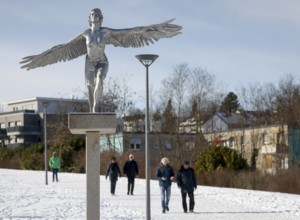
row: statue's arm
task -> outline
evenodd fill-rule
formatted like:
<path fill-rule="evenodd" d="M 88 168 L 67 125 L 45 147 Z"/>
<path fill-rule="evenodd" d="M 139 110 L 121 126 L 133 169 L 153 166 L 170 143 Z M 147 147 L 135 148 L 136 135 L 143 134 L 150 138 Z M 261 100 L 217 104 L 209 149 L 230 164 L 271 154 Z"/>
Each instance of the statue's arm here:
<path fill-rule="evenodd" d="M 33 69 L 39 67 L 41 67 L 63 61 L 68 61 L 76 58 L 87 53 L 87 51 L 84 34 L 83 33 L 78 35 L 66 43 L 55 46 L 41 53 L 41 54 L 24 57 L 22 61 L 19 63 L 24 64 L 21 68 L 25 68 L 28 70 Z"/>
<path fill-rule="evenodd" d="M 162 23 L 146 26 L 141 26 L 132 28 L 122 29 L 117 29 L 103 28 L 105 31 L 105 40 L 106 44 L 111 44 L 115 46 L 128 47 L 142 47 L 153 43 L 158 40 L 162 38 L 169 38 L 182 33 L 179 31 L 183 28 L 181 26 L 174 24 L 170 24 L 174 19 Z"/>

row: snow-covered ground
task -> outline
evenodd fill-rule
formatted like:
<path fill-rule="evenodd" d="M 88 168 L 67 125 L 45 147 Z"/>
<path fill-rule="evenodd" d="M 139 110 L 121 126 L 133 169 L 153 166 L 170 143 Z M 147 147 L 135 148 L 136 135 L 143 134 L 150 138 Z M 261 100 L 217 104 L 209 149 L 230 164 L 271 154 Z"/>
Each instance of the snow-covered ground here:
<path fill-rule="evenodd" d="M 24 171 L 18 170 L 0 169 L 0 219 L 11 219 L 15 220 L 20 219 L 85 219 L 86 202 L 85 181 L 85 174 L 59 173 L 60 183 L 52 182 L 52 175 L 49 171 L 49 185 L 45 185 L 45 172 L 41 171 Z M 199 186 L 195 194 L 195 214 L 185 214 L 182 209 L 180 192 L 175 183 L 172 187 L 172 193 L 169 207 L 170 211 L 166 214 L 162 214 L 160 204 L 160 195 L 157 181 L 151 181 L 151 215 L 152 219 L 181 219 L 230 220 L 234 219 L 247 220 L 259 219 L 268 220 L 296 220 L 300 219 L 300 196 L 291 194 L 265 192 L 224 188 Z M 146 204 L 145 195 L 145 180 L 141 179 L 136 179 L 135 196 L 126 195 L 127 179 L 123 177 L 117 182 L 116 193 L 115 197 L 110 195 L 109 186 L 109 181 L 105 180 L 104 176 L 100 176 L 100 213 L 101 219 L 145 219 L 145 208 Z"/>

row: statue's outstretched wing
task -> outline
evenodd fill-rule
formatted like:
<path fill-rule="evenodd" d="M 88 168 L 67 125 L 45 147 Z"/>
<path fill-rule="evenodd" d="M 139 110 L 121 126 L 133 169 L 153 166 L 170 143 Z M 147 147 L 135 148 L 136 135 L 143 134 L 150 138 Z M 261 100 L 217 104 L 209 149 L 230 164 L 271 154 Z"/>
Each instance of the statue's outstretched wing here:
<path fill-rule="evenodd" d="M 22 61 L 20 63 L 26 65 L 21 66 L 21 68 L 25 68 L 28 70 L 33 69 L 39 67 L 41 67 L 63 61 L 68 61 L 76 58 L 87 53 L 86 45 L 84 35 L 80 34 L 66 43 L 55 46 L 48 50 L 40 54 L 24 57 Z"/>
<path fill-rule="evenodd" d="M 168 38 L 172 37 L 181 33 L 180 31 L 182 27 L 178 25 L 172 24 L 170 23 L 175 19 L 171 19 L 162 23 L 147 26 L 143 26 L 125 29 L 113 29 L 107 28 L 107 32 L 105 36 L 105 40 L 106 44 L 111 44 L 115 46 L 126 47 L 136 47 L 134 48 L 141 47 L 151 44 L 158 40 L 162 38 Z"/>

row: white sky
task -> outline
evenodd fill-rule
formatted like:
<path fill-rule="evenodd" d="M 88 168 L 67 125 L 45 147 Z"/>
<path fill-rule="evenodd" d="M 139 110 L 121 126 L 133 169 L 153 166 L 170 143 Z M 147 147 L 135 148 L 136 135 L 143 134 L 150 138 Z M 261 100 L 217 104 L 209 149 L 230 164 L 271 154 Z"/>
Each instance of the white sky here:
<path fill-rule="evenodd" d="M 0 219 L 6 220 L 11 219 L 18 220 L 41 219 L 66 219 L 79 220 L 86 219 L 86 174 L 58 173 L 59 183 L 52 182 L 52 175 L 50 171 L 48 175 L 49 184 L 45 185 L 45 171 L 27 171 L 4 169 L 0 169 Z M 260 220 L 298 220 L 300 217 L 300 196 L 291 194 L 224 188 L 202 186 L 198 186 L 195 195 L 195 214 L 184 214 L 181 202 L 181 194 L 176 184 L 172 184 L 171 197 L 169 205 L 170 211 L 164 214 L 161 213 L 160 189 L 156 180 L 151 180 L 151 219 L 156 220 L 163 220 L 167 219 L 178 220 L 197 220 L 201 219 L 210 220 L 251 220 L 255 219 Z M 146 219 L 146 188 L 144 179 L 136 179 L 135 185 L 134 196 L 127 196 L 127 178 L 121 177 L 116 184 L 116 196 L 110 196 L 110 183 L 104 176 L 100 176 L 100 218 L 104 220 L 142 220 Z"/>
<path fill-rule="evenodd" d="M 233 90 L 241 85 L 246 85 L 250 82 L 276 82 L 287 73 L 299 75 L 300 71 L 299 55 L 300 51 L 300 0 L 251 0 L 246 1 L 234 0 L 217 0 L 213 1 L 195 0 L 182 1 L 176 0 L 113 0 L 109 1 L 91 0 L 87 1 L 79 0 L 55 0 L 49 1 L 21 0 L 0 1 L 0 58 L 1 62 L 0 81 L 0 103 L 4 103 L 38 96 L 53 97 L 61 97 L 82 96 L 75 90 L 84 88 L 84 56 L 65 63 L 60 63 L 28 71 L 21 69 L 19 63 L 23 57 L 40 53 L 58 44 L 64 43 L 89 27 L 88 22 L 88 16 L 91 9 L 97 7 L 101 9 L 104 16 L 103 26 L 114 28 L 124 28 L 159 23 L 175 17 L 175 23 L 183 26 L 183 34 L 169 39 L 163 39 L 148 47 L 131 49 L 107 46 L 106 53 L 110 62 L 108 77 L 120 78 L 124 75 L 130 76 L 129 84 L 136 93 L 143 95 L 145 91 L 145 68 L 136 60 L 135 55 L 145 53 L 159 54 L 159 57 L 150 68 L 150 87 L 159 88 L 162 79 L 172 72 L 174 66 L 181 63 L 188 63 L 190 67 L 199 67 L 206 68 L 210 73 L 215 75 L 217 80 L 223 82 L 229 90 Z"/>

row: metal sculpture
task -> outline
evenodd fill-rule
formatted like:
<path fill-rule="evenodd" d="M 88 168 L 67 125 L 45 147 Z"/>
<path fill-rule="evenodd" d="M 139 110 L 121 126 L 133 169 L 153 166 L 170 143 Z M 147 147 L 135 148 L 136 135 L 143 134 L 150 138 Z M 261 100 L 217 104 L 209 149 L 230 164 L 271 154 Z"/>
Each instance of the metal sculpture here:
<path fill-rule="evenodd" d="M 92 9 L 89 15 L 89 22 L 90 28 L 64 44 L 57 45 L 41 53 L 41 54 L 24 57 L 20 63 L 24 65 L 20 68 L 25 68 L 28 70 L 33 69 L 38 67 L 42 67 L 59 62 L 72 60 L 82 55 L 86 55 L 85 70 L 85 81 L 88 91 L 88 99 L 90 108 L 90 112 L 96 112 L 98 106 L 103 94 L 103 82 L 107 74 L 109 63 L 105 53 L 105 45 L 110 44 L 122 47 L 132 47 L 136 48 L 151 44 L 162 38 L 169 38 L 179 34 L 182 27 L 171 23 L 174 19 L 163 22 L 163 23 L 146 26 L 142 26 L 124 29 L 115 29 L 104 27 L 102 27 L 103 17 L 101 10 L 97 8 L 96 9 Z"/>

